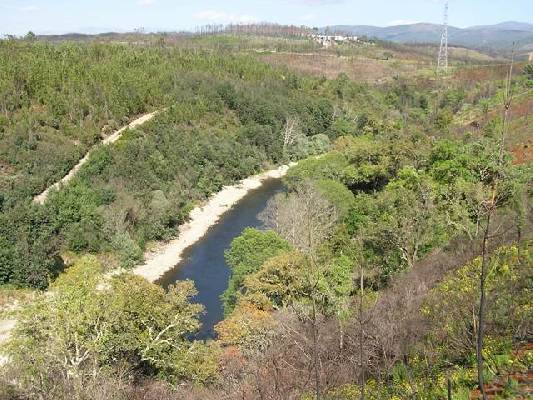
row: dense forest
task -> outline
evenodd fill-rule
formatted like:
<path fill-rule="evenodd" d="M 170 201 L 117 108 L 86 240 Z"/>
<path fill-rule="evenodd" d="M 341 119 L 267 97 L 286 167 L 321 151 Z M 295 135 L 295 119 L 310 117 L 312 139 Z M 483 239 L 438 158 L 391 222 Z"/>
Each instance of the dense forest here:
<path fill-rule="evenodd" d="M 264 54 L 239 51 L 238 36 L 212 35 L 183 44 L 43 43 L 32 40 L 0 40 L 0 305 L 6 310 L 1 316 L 18 320 L 11 339 L 2 351 L 11 361 L 0 367 L 0 399 L 407 399 L 482 398 L 492 390 L 502 398 L 527 398 L 532 366 L 531 340 L 533 271 L 531 248 L 532 205 L 531 129 L 529 125 L 533 73 L 532 65 L 459 66 L 447 75 L 392 74 L 374 85 L 341 72 L 334 78 L 303 72 L 287 58 L 265 63 Z M 298 161 L 284 178 L 287 191 L 272 198 L 262 216 L 266 230 L 246 229 L 224 253 L 232 274 L 223 299 L 225 319 L 217 325 L 214 340 L 193 340 L 203 307 L 190 301 L 197 291 L 189 280 L 164 289 L 128 272 L 109 276 L 109 271 L 137 266 L 150 245 L 176 237 L 190 210 L 226 185 L 288 161 Z M 91 158 L 68 185 L 52 193 L 42 206 L 32 198 L 62 177 L 92 148 Z M 98 145 L 102 139 L 137 116 L 160 109 L 154 120 L 127 132 L 113 146 Z M 378 43 L 375 52 L 393 51 L 417 58 L 417 51 Z M 249 47 L 262 39 L 243 37 L 243 47 Z"/>
<path fill-rule="evenodd" d="M 183 220 L 191 203 L 204 198 L 226 184 L 250 175 L 265 166 L 291 158 L 300 158 L 326 150 L 330 140 L 342 134 L 344 116 L 333 122 L 331 115 L 344 112 L 333 101 L 318 94 L 331 90 L 328 84 L 308 81 L 286 71 L 277 71 L 246 56 L 198 53 L 179 49 L 67 44 L 59 46 L 23 43 L 8 41 L 1 43 L 2 59 L 2 110 L 0 151 L 2 163 L 0 189 L 2 218 L 0 275 L 3 282 L 44 288 L 61 267 L 58 258 L 60 250 L 99 252 L 111 251 L 119 256 L 119 264 L 130 266 L 139 260 L 146 241 L 168 237 Z M 134 116 L 166 106 L 167 110 L 152 124 L 130 133 L 116 146 L 99 149 L 71 186 L 51 197 L 44 208 L 31 205 L 31 198 L 66 173 L 96 141 Z M 284 148 L 284 127 L 290 121 L 297 121 L 298 131 L 291 148 Z M 118 223 L 107 217 L 125 219 Z"/>

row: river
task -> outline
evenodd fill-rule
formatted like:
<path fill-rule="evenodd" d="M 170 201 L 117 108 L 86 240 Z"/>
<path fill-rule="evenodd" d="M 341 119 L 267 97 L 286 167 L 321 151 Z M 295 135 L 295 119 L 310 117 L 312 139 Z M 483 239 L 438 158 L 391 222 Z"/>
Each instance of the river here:
<path fill-rule="evenodd" d="M 270 179 L 263 182 L 261 187 L 251 191 L 232 208 L 221 217 L 217 224 L 210 228 L 205 236 L 185 251 L 181 262 L 163 276 L 157 283 L 166 288 L 177 281 L 189 279 L 194 281 L 198 293 L 192 301 L 204 305 L 205 311 L 201 317 L 202 327 L 199 333 L 195 335 L 195 339 L 209 339 L 215 337 L 214 326 L 223 319 L 223 308 L 220 297 L 227 287 L 231 271 L 224 258 L 224 251 L 228 249 L 233 239 L 241 234 L 246 227 L 262 228 L 262 223 L 259 219 L 259 215 L 264 209 L 269 199 L 285 189 L 281 179 Z"/>

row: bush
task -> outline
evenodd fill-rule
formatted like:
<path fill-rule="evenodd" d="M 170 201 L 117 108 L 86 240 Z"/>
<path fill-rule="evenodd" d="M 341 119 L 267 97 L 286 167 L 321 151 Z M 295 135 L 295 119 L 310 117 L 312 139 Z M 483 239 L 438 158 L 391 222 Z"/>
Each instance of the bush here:
<path fill-rule="evenodd" d="M 83 257 L 56 280 L 52 287 L 53 295 L 44 293 L 36 296 L 32 302 L 18 311 L 16 317 L 18 322 L 6 351 L 17 368 L 17 386 L 31 398 L 40 393 L 48 394 L 57 388 L 58 381 L 69 385 L 75 393 L 90 383 L 95 376 L 105 376 L 105 372 L 119 367 L 147 376 L 157 376 L 174 383 L 186 380 L 200 383 L 212 380 L 217 374 L 217 349 L 215 345 L 207 346 L 202 343 L 188 341 L 187 336 L 199 329 L 198 315 L 203 308 L 188 301 L 196 293 L 192 282 L 180 282 L 168 291 L 139 277 L 125 274 L 104 279 L 101 266 L 94 257 Z M 39 373 L 39 379 L 35 379 L 35 373 Z"/>
<path fill-rule="evenodd" d="M 112 247 L 117 253 L 120 261 L 120 265 L 125 268 L 130 268 L 134 266 L 142 260 L 143 256 L 143 251 L 131 237 L 128 233 L 124 232 L 116 235 L 113 239 L 111 243 Z"/>
<path fill-rule="evenodd" d="M 237 303 L 237 299 L 242 289 L 246 277 L 251 274 L 259 270 L 265 261 L 281 253 L 291 249 L 290 244 L 272 231 L 261 231 L 251 228 L 246 228 L 241 235 L 233 240 L 230 247 L 225 253 L 225 258 L 232 271 L 232 273 L 227 290 L 223 293 L 224 311 L 225 315 L 229 315 Z"/>

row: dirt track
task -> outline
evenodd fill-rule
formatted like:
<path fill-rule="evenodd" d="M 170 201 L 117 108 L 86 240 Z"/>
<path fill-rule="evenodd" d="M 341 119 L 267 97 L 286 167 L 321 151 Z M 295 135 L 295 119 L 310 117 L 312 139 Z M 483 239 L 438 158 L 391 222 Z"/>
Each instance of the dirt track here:
<path fill-rule="evenodd" d="M 51 191 L 58 189 L 72 180 L 83 165 L 87 163 L 93 151 L 102 144 L 107 145 L 114 143 L 118 140 L 127 129 L 132 129 L 149 121 L 157 115 L 159 111 L 157 111 L 143 115 L 126 126 L 118 130 L 104 139 L 101 143 L 96 145 L 88 151 L 86 155 L 60 180 L 49 187 L 43 192 L 35 197 L 33 200 L 36 203 L 41 204 L 45 203 Z"/>

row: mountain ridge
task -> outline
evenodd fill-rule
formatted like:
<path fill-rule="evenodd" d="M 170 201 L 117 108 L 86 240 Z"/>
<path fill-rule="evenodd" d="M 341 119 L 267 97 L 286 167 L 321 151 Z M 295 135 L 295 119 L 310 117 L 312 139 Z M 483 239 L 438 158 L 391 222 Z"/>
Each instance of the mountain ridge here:
<path fill-rule="evenodd" d="M 449 41 L 451 45 L 465 46 L 474 48 L 500 50 L 512 47 L 514 42 L 518 51 L 533 51 L 533 24 L 523 22 L 507 21 L 493 25 L 482 25 L 463 28 L 449 26 Z M 319 28 L 321 32 L 332 31 L 342 31 L 353 35 L 364 36 L 400 43 L 440 43 L 442 32 L 442 25 L 422 22 L 411 24 L 406 24 L 382 27 L 369 25 L 337 25 Z"/>

